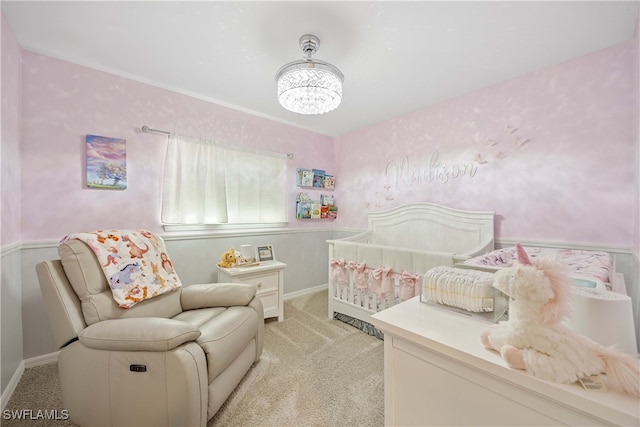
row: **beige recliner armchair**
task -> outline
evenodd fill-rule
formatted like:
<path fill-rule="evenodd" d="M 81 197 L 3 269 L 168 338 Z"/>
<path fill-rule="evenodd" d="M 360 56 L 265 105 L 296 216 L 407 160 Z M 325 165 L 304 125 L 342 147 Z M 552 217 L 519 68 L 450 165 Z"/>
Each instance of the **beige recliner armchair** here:
<path fill-rule="evenodd" d="M 121 309 L 112 297 L 110 288 L 96 256 L 86 244 L 78 240 L 67 240 L 59 246 L 60 259 L 38 263 L 36 270 L 50 318 L 56 344 L 61 347 L 58 362 L 64 409 L 68 410 L 71 421 L 82 426 L 204 426 L 218 410 L 262 353 L 264 324 L 263 310 L 254 285 L 230 283 L 185 286 L 175 291 L 146 300 L 128 309 Z"/>

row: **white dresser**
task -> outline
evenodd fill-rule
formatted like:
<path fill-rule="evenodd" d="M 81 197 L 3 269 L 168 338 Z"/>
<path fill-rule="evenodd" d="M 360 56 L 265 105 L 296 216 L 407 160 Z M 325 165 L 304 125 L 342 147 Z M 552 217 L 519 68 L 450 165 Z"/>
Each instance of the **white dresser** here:
<path fill-rule="evenodd" d="M 247 267 L 218 268 L 218 282 L 248 283 L 257 285 L 257 295 L 260 299 L 263 305 L 264 311 L 264 318 L 278 317 L 278 321 L 282 321 L 284 316 L 283 308 L 284 270 L 287 264 L 277 261 L 267 261 L 255 266 Z"/>
<path fill-rule="evenodd" d="M 417 297 L 372 315 L 371 322 L 385 333 L 384 348 L 385 424 L 389 426 L 434 425 L 548 426 L 555 425 L 597 426 L 614 425 L 640 426 L 640 400 L 615 392 L 607 381 L 608 392 L 587 391 L 577 384 L 566 385 L 540 380 L 521 371 L 508 368 L 498 354 L 485 349 L 480 341 L 480 333 L 489 323 L 422 303 Z"/>

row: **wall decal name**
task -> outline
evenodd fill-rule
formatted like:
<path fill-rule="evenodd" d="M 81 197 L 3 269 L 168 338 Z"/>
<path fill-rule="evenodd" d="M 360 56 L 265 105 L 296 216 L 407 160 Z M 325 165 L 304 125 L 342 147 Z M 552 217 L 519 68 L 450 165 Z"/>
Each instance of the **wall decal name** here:
<path fill-rule="evenodd" d="M 446 183 L 451 180 L 465 176 L 472 178 L 477 174 L 478 166 L 472 162 L 457 164 L 445 164 L 438 160 L 439 151 L 435 150 L 431 155 L 423 168 L 413 169 L 409 162 L 409 158 L 405 157 L 402 161 L 398 163 L 394 160 L 388 162 L 385 169 L 385 176 L 390 179 L 390 183 L 395 186 L 410 186 L 429 183 L 435 181 Z"/>

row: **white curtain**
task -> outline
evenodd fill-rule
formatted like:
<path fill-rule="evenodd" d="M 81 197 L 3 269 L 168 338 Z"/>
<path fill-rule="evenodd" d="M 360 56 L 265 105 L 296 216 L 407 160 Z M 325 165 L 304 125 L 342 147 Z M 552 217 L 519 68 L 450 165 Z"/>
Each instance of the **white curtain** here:
<path fill-rule="evenodd" d="M 225 146 L 221 146 L 209 140 L 170 134 L 165 161 L 162 209 L 162 222 L 166 224 L 258 224 L 286 222 L 286 158 L 283 154 L 251 151 Z"/>

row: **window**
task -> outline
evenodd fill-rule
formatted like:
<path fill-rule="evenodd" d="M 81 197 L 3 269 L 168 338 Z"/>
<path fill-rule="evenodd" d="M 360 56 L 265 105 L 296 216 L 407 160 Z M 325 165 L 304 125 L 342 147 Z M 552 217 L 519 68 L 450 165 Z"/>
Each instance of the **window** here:
<path fill-rule="evenodd" d="M 165 161 L 161 220 L 166 225 L 256 224 L 286 223 L 286 154 L 255 151 L 220 145 L 209 140 L 170 134 Z"/>

